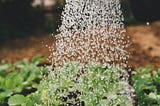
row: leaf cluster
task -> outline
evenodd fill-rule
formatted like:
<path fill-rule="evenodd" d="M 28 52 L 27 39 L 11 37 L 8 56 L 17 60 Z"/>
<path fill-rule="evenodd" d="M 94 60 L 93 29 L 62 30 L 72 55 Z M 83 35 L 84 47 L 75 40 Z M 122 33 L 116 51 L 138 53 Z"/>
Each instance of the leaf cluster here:
<path fill-rule="evenodd" d="M 73 63 L 67 63 L 63 66 L 56 67 L 53 72 L 50 67 L 42 67 L 38 66 L 40 62 L 45 59 L 39 57 L 35 57 L 30 64 L 29 60 L 24 60 L 15 64 L 0 64 L 0 105 L 4 106 L 8 104 L 9 105 L 15 106 L 19 105 L 24 106 L 58 106 L 68 105 L 95 106 L 132 106 L 133 101 L 130 95 L 131 86 L 126 82 L 128 75 L 126 71 L 116 67 L 109 66 L 104 66 L 97 64 L 89 64 L 86 68 L 82 68 L 81 64 L 72 62 Z M 160 71 L 152 71 L 154 67 L 147 67 L 139 69 L 136 74 L 132 76 L 132 84 L 135 90 L 136 95 L 138 104 L 138 106 L 160 106 Z M 47 74 L 44 78 L 43 76 Z"/>
<path fill-rule="evenodd" d="M 137 73 L 132 77 L 132 82 L 135 89 L 135 91 L 136 93 L 139 106 L 160 106 L 160 70 L 158 71 L 153 71 L 153 67 L 148 67 L 144 68 L 138 69 Z"/>
<path fill-rule="evenodd" d="M 67 63 L 62 67 L 58 67 L 52 72 L 50 72 L 49 76 L 44 80 L 41 83 L 42 88 L 41 95 L 42 101 L 44 106 L 48 106 L 49 105 L 54 106 L 69 105 L 84 106 L 82 105 L 89 106 L 118 106 L 116 105 L 122 106 L 129 105 L 127 106 L 132 106 L 132 100 L 129 93 L 130 89 L 130 88 L 129 84 L 125 81 L 126 80 L 121 78 L 123 74 L 123 78 L 127 77 L 127 73 L 124 70 L 110 66 L 103 67 L 103 66 L 95 64 L 90 64 L 82 73 L 82 69 L 81 64 L 75 63 Z"/>
<path fill-rule="evenodd" d="M 7 102 L 9 97 L 14 95 L 16 94 L 20 94 L 27 95 L 32 92 L 34 92 L 37 88 L 39 83 L 43 76 L 43 74 L 47 73 L 48 70 L 46 66 L 46 68 L 38 67 L 38 64 L 44 60 L 44 58 L 41 58 L 37 56 L 32 61 L 32 63 L 28 63 L 30 62 L 26 59 L 25 59 L 22 61 L 15 64 L 1 64 L 0 67 L 0 105 L 6 105 Z M 22 98 L 23 100 L 23 97 Z"/>

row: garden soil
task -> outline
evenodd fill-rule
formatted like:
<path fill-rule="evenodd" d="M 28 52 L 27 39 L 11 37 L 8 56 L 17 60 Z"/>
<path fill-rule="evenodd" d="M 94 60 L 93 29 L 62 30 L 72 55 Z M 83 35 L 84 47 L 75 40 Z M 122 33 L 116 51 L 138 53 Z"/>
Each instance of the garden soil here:
<path fill-rule="evenodd" d="M 129 65 L 134 69 L 138 67 L 154 66 L 156 68 L 160 68 L 160 21 L 150 24 L 149 26 L 145 25 L 141 25 L 127 26 L 126 29 L 127 30 L 126 34 L 131 36 L 132 42 L 131 46 L 129 48 L 130 54 Z M 43 36 L 33 37 L 22 39 L 18 39 L 12 40 L 2 43 L 0 43 L 0 61 L 4 61 L 13 63 L 21 60 L 25 58 L 29 58 L 30 59 L 37 55 L 48 57 L 49 57 L 51 53 L 48 48 L 48 47 L 45 46 L 53 46 L 51 45 L 55 42 L 55 38 L 53 36 L 47 35 L 49 36 Z M 49 58 L 47 62 L 46 60 L 47 63 L 51 63 L 51 58 Z"/>

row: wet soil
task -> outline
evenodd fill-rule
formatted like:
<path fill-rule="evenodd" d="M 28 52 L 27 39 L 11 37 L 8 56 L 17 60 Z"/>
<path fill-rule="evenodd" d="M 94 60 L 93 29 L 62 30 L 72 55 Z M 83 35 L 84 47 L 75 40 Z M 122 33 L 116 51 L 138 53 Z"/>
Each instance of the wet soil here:
<path fill-rule="evenodd" d="M 156 68 L 160 68 L 160 20 L 159 22 L 155 22 L 149 25 L 150 26 L 145 25 L 127 26 L 126 29 L 127 30 L 126 34 L 131 36 L 132 42 L 131 46 L 129 47 L 130 55 L 129 63 L 133 68 L 149 66 L 153 66 Z M 49 56 L 51 53 L 47 47 L 45 46 L 48 45 L 52 45 L 55 41 L 54 37 L 53 37 L 49 35 L 44 35 L 46 36 L 33 37 L 22 39 L 11 40 L 3 43 L 0 43 L 0 61 L 4 61 L 13 63 L 17 61 L 19 61 L 25 58 L 29 58 L 30 59 L 37 55 L 49 57 Z M 51 61 L 46 61 L 49 62 Z"/>

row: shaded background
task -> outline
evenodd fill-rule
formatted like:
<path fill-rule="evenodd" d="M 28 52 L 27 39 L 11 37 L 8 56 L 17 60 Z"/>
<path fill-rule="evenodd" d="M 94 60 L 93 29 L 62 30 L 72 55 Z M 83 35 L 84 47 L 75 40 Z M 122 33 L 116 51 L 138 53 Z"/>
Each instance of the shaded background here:
<path fill-rule="evenodd" d="M 59 23 L 60 23 L 60 15 L 62 8 L 64 5 L 64 0 L 0 0 L 0 41 L 8 40 L 9 39 L 13 39 L 19 37 L 25 37 L 31 35 L 36 35 L 41 34 L 42 36 L 42 33 L 55 32 Z"/>
<path fill-rule="evenodd" d="M 20 38 L 29 36 L 34 35 L 44 35 L 44 33 L 56 33 L 56 30 L 60 24 L 60 15 L 62 10 L 65 3 L 65 0 L 0 0 L 0 40 L 1 42 L 9 39 Z M 141 1 L 133 0 L 121 0 L 122 4 L 122 8 L 125 18 L 125 23 L 126 25 L 130 24 L 134 24 L 142 22 L 154 21 L 159 19 L 160 18 L 160 14 L 154 11 L 159 10 L 160 10 L 159 4 L 160 0 L 139 0 Z"/>
<path fill-rule="evenodd" d="M 65 0 L 0 0 L 0 61 L 16 62 L 24 58 L 33 58 L 36 54 L 42 55 L 48 57 L 52 53 L 48 50 L 48 46 L 53 44 L 52 43 L 56 40 L 49 35 L 54 35 L 57 33 L 56 30 L 61 23 L 61 13 L 65 4 Z M 160 23 L 160 11 L 159 13 L 160 7 L 160 0 L 121 0 L 123 13 L 125 18 L 125 22 L 127 32 L 126 34 L 130 35 L 132 39 L 133 43 L 129 49 L 131 51 L 131 55 L 130 62 L 131 66 L 136 67 L 142 66 L 151 65 L 158 67 L 160 67 Z"/>

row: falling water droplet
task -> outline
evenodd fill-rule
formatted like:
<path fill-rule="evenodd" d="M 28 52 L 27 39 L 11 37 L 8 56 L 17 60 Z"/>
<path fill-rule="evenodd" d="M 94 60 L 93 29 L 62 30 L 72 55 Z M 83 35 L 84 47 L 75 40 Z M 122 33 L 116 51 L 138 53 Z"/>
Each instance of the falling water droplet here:
<path fill-rule="evenodd" d="M 149 26 L 150 24 L 150 22 L 147 22 L 146 25 Z"/>

